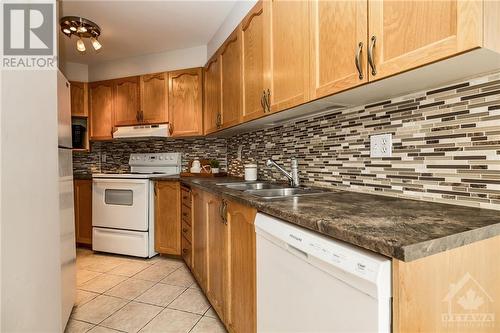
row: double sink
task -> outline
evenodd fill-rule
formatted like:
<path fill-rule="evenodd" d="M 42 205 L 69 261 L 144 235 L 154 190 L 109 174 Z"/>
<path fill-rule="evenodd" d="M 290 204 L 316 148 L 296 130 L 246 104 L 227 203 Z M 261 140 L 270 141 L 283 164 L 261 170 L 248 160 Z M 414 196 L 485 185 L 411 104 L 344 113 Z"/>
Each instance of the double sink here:
<path fill-rule="evenodd" d="M 229 189 L 243 191 L 248 194 L 264 199 L 270 199 L 292 197 L 302 196 L 329 192 L 328 190 L 316 188 L 304 187 L 289 187 L 280 184 L 267 182 L 231 182 L 229 183 L 217 183 L 218 186 L 224 186 Z"/>

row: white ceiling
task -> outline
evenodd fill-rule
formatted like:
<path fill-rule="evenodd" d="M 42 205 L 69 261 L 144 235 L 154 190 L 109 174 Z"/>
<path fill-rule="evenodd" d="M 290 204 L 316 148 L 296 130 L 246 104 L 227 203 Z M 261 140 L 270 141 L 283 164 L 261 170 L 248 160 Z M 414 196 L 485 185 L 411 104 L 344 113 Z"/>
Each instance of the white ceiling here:
<path fill-rule="evenodd" d="M 93 49 L 88 40 L 85 40 L 87 50 L 84 55 L 76 51 L 76 36 L 70 39 L 59 32 L 61 57 L 66 61 L 89 64 L 93 64 L 117 59 L 192 47 L 207 44 L 221 25 L 233 7 L 237 0 L 217 1 L 192 1 L 188 0 L 168 1 L 126 1 L 122 0 L 94 1 L 89 0 L 85 1 L 62 0 L 60 16 L 80 16 L 91 20 L 99 25 L 102 31 L 100 39 L 103 47 L 97 54 Z"/>

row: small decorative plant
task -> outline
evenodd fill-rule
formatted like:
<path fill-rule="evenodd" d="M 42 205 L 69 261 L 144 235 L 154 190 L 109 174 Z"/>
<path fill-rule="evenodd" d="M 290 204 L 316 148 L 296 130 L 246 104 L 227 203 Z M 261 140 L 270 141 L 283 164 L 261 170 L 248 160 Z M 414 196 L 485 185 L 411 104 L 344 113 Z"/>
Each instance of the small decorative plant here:
<path fill-rule="evenodd" d="M 220 165 L 219 161 L 215 160 L 210 160 L 210 164 L 212 172 L 213 173 L 219 173 L 219 169 Z"/>

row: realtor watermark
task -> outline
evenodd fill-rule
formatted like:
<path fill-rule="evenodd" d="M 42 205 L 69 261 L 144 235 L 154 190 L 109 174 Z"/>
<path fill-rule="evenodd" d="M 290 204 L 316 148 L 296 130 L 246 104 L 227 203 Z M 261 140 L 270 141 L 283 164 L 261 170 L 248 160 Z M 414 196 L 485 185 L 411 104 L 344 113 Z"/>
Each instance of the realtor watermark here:
<path fill-rule="evenodd" d="M 471 274 L 466 273 L 461 279 L 454 283 L 450 284 L 449 289 L 443 300 L 446 305 L 446 311 L 442 313 L 441 317 L 443 325 L 447 327 L 464 328 L 495 327 L 495 314 L 493 311 L 493 299 L 477 280 Z"/>
<path fill-rule="evenodd" d="M 55 1 L 35 2 L 25 3 L 17 1 L 2 1 L 2 29 L 3 45 L 2 52 L 2 59 L 1 63 L 2 69 L 19 69 L 23 70 L 36 69 L 53 69 L 57 67 L 56 47 L 55 38 Z"/>

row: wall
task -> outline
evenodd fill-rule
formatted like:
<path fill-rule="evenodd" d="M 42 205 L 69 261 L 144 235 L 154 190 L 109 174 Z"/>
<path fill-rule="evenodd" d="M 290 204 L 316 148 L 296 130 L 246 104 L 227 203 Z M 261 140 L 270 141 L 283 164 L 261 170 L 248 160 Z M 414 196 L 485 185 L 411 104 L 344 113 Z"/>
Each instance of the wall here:
<path fill-rule="evenodd" d="M 188 161 L 195 158 L 204 159 L 217 159 L 220 163 L 223 170 L 227 169 L 226 157 L 227 155 L 227 145 L 225 139 L 209 138 L 187 139 L 158 138 L 150 139 L 119 140 L 103 142 L 93 142 L 91 148 L 91 152 L 73 152 L 73 158 L 74 174 L 122 172 L 129 172 L 128 161 L 131 153 L 177 152 L 182 152 L 182 162 L 183 170 L 187 169 Z M 106 162 L 102 162 L 102 155 L 106 155 Z"/>
<path fill-rule="evenodd" d="M 337 111 L 330 114 L 245 134 L 236 135 L 228 140 L 228 157 L 231 172 L 239 174 L 236 159 L 238 146 L 243 145 L 242 163 L 258 162 L 260 179 L 283 179 L 281 175 L 265 166 L 266 159 L 270 157 L 289 169 L 289 158 L 298 157 L 301 183 L 305 184 L 409 198 L 496 209 L 500 208 L 500 74 L 493 74 L 455 85 L 384 101 L 374 104 Z M 393 158 L 369 158 L 369 139 L 372 134 L 393 133 Z"/>
<path fill-rule="evenodd" d="M 207 45 L 207 59 L 211 57 L 217 50 L 237 26 L 246 15 L 249 11 L 257 2 L 256 0 L 241 0 L 236 2 L 233 8 L 227 17 L 221 25 Z"/>
<path fill-rule="evenodd" d="M 207 49 L 205 45 L 191 48 L 175 50 L 159 53 L 121 59 L 95 64 L 89 65 L 89 82 L 137 75 L 174 70 L 187 68 L 204 66 L 207 59 Z"/>

